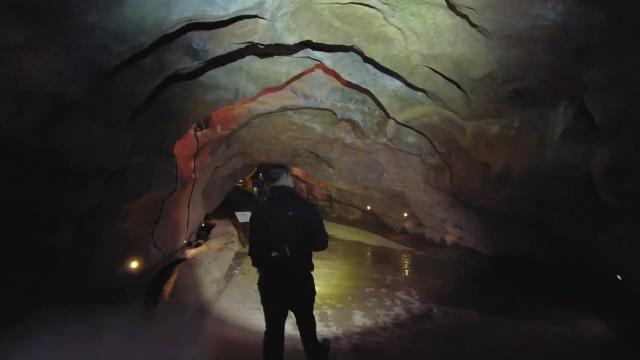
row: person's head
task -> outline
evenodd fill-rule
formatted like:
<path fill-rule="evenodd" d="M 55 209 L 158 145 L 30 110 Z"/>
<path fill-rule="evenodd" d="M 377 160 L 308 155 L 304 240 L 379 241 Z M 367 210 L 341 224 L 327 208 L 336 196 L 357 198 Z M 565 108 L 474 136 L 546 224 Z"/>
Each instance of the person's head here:
<path fill-rule="evenodd" d="M 282 164 L 271 164 L 265 172 L 265 179 L 269 186 L 285 186 L 292 187 L 294 186 L 293 179 L 291 174 L 291 170 L 288 165 Z"/>

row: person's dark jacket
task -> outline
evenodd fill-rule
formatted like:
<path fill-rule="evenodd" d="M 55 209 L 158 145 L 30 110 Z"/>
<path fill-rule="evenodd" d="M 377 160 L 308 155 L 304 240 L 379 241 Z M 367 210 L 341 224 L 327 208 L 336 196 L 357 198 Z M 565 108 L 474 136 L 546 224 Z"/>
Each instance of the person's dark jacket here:
<path fill-rule="evenodd" d="M 269 191 L 267 199 L 256 207 L 250 219 L 249 240 L 249 256 L 251 257 L 253 266 L 257 268 L 261 274 L 270 272 L 281 271 L 296 273 L 307 273 L 313 271 L 312 252 L 326 249 L 328 245 L 328 235 L 325 229 L 320 212 L 314 204 L 301 197 L 294 189 L 286 186 L 272 186 Z"/>

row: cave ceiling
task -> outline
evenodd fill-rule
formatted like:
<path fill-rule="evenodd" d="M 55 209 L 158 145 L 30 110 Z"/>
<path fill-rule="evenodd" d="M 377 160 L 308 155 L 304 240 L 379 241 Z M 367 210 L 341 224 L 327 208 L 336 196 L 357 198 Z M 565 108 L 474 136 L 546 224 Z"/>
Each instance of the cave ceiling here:
<path fill-rule="evenodd" d="M 595 140 L 597 128 L 584 100 L 587 85 L 572 60 L 576 49 L 584 43 L 590 20 L 597 24 L 597 18 L 574 2 L 522 1 L 517 4 L 505 1 L 415 1 L 379 2 L 254 1 L 214 2 L 196 1 L 160 4 L 153 2 L 153 16 L 148 16 L 150 4 L 128 1 L 113 9 L 110 18 L 94 18 L 105 28 L 128 40 L 118 46 L 120 62 L 114 71 L 120 84 L 126 84 L 128 102 L 133 114 L 129 121 L 176 122 L 192 123 L 225 106 L 252 106 L 246 101 L 266 89 L 290 85 L 300 73 L 320 65 L 327 71 L 314 71 L 313 91 L 283 107 L 324 107 L 356 122 L 365 133 L 379 133 L 379 115 L 406 128 L 403 135 L 395 137 L 396 143 L 414 141 L 428 159 L 441 150 L 442 162 L 459 169 L 453 178 L 463 195 L 467 187 L 479 203 L 491 201 L 473 193 L 478 186 L 487 194 L 508 191 L 509 184 L 530 171 L 545 172 L 564 160 L 563 152 L 579 153 L 580 161 L 572 157 L 571 175 L 589 173 L 591 161 L 598 151 Z M 484 184 L 465 184 L 465 168 L 482 169 L 484 174 L 470 174 L 470 178 Z M 179 112 L 179 120 L 158 119 L 155 115 L 165 113 L 166 107 Z M 575 127 L 587 140 L 563 139 L 561 135 Z M 584 24 L 574 24 L 571 16 L 582 15 Z M 189 106 L 176 107 L 184 98 L 191 98 Z M 393 143 L 395 134 L 389 133 L 386 140 Z M 357 109 L 348 114 L 339 108 Z M 353 91 L 344 91 L 346 81 Z M 330 81 L 322 77 L 332 77 L 341 81 Z"/>
<path fill-rule="evenodd" d="M 602 73 L 613 66 L 600 55 L 608 45 L 602 7 L 598 2 L 569 0 L 445 0 L 281 1 L 124 0 L 118 1 L 69 2 L 60 9 L 48 8 L 52 17 L 65 15 L 55 31 L 43 25 L 32 30 L 19 21 L 8 25 L 12 30 L 2 43 L 24 57 L 39 57 L 43 65 L 7 74 L 4 81 L 20 84 L 24 91 L 45 90 L 90 108 L 96 123 L 92 133 L 75 127 L 59 131 L 77 132 L 108 148 L 123 147 L 134 159 L 155 158 L 154 174 L 171 173 L 174 152 L 178 160 L 178 173 L 187 182 L 194 150 L 187 144 L 197 126 L 204 127 L 197 145 L 203 149 L 201 163 L 208 177 L 200 190 L 212 196 L 213 166 L 224 167 L 226 159 L 241 159 L 222 174 L 230 179 L 261 161 L 284 161 L 311 171 L 317 178 L 357 194 L 379 191 L 402 196 L 400 204 L 416 213 L 421 226 L 437 229 L 456 227 L 460 221 L 437 219 L 457 213 L 460 204 L 504 215 L 538 219 L 579 191 L 593 191 L 600 202 L 621 201 L 605 170 L 616 152 L 606 145 L 615 129 L 616 103 L 602 101 L 610 91 L 610 76 Z M 82 161 L 85 154 L 66 144 L 69 161 Z M 48 42 L 40 42 L 36 32 L 60 34 Z M 153 179 L 148 183 L 172 187 L 170 181 Z M 46 15 L 37 15 L 31 21 L 40 22 Z M 59 81 L 50 81 L 53 73 Z"/>

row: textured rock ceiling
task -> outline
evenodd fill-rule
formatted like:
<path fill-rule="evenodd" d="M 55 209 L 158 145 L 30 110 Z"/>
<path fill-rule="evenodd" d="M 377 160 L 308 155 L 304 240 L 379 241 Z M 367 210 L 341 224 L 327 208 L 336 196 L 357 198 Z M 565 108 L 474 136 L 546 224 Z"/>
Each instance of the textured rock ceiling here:
<path fill-rule="evenodd" d="M 131 239 L 140 239 L 140 250 L 149 246 L 151 229 L 164 249 L 173 248 L 206 212 L 215 207 L 237 178 L 262 161 L 283 161 L 302 168 L 330 185 L 333 195 L 357 209 L 371 203 L 388 225 L 426 234 L 428 238 L 492 253 L 526 249 L 531 227 L 519 224 L 558 224 L 574 233 L 574 208 L 624 207 L 630 196 L 634 175 L 612 171 L 633 145 L 633 132 L 621 131 L 620 117 L 628 117 L 629 91 L 622 80 L 638 55 L 615 57 L 607 55 L 624 53 L 627 29 L 611 25 L 625 16 L 616 6 L 596 1 L 561 0 L 458 0 L 327 2 L 298 0 L 276 1 L 78 1 L 33 11 L 30 21 L 41 25 L 30 29 L 28 21 L 12 20 L 3 46 L 16 54 L 11 61 L 19 70 L 8 73 L 4 81 L 22 86 L 23 91 L 55 94 L 76 110 L 65 112 L 66 122 L 49 133 L 56 149 L 70 166 L 90 167 L 103 175 L 84 184 L 92 196 L 83 197 L 77 216 L 99 203 L 119 223 Z M 42 24 L 59 15 L 55 28 Z M 41 58 L 38 66 L 20 59 Z M 404 211 L 411 213 L 409 221 L 401 218 Z M 41 41 L 45 33 L 51 40 Z"/>
<path fill-rule="evenodd" d="M 313 1 L 235 2 L 232 8 L 218 7 L 206 2 L 168 6 L 165 17 L 148 19 L 137 40 L 121 52 L 130 57 L 116 68 L 118 80 L 127 87 L 144 79 L 129 95 L 135 113 L 130 120 L 146 124 L 191 123 L 213 113 L 198 145 L 210 151 L 202 153 L 201 185 L 192 195 L 189 184 L 177 190 L 190 194 L 195 217 L 215 206 L 244 166 L 265 161 L 285 161 L 306 169 L 335 188 L 352 192 L 351 205 L 361 208 L 372 202 L 389 225 L 403 222 L 400 208 L 406 207 L 420 226 L 407 225 L 414 231 L 424 231 L 427 237 L 490 252 L 521 247 L 524 236 L 510 233 L 506 245 L 494 229 L 487 228 L 487 220 L 460 206 L 456 200 L 496 212 L 537 219 L 572 200 L 571 191 L 592 191 L 590 178 L 598 175 L 593 162 L 604 151 L 598 141 L 598 127 L 584 99 L 588 83 L 574 62 L 577 50 L 590 40 L 590 27 L 598 24 L 597 15 L 575 3 L 551 1 L 477 1 L 462 3 L 447 1 L 321 3 Z M 185 183 L 190 182 L 193 152 L 187 152 L 180 163 Z M 122 8 L 123 17 L 138 17 L 149 5 L 129 4 Z M 377 202 L 400 204 L 396 207 L 376 206 L 375 192 L 388 193 L 377 197 Z M 122 19 L 114 18 L 107 27 L 120 28 Z M 607 197 L 607 188 L 599 187 L 602 196 Z M 175 203 L 177 213 L 187 210 Z M 580 23 L 573 23 L 574 16 L 580 16 Z"/>
<path fill-rule="evenodd" d="M 217 204 L 243 165 L 269 161 L 285 161 L 304 168 L 336 188 L 363 195 L 386 191 L 411 212 L 429 238 L 466 245 L 485 251 L 494 251 L 488 231 L 482 231 L 484 221 L 455 203 L 454 198 L 500 213 L 537 218 L 564 200 L 557 194 L 589 180 L 593 158 L 598 155 L 597 127 L 584 102 L 586 83 L 570 60 L 592 23 L 572 24 L 570 17 L 585 11 L 572 3 L 479 1 L 460 3 L 446 1 L 321 3 L 313 1 L 235 2 L 232 8 L 218 8 L 204 2 L 168 6 L 166 18 L 150 18 L 135 43 L 123 47 L 122 54 L 129 57 L 116 68 L 118 80 L 130 89 L 134 116 L 129 120 L 153 126 L 179 121 L 188 124 L 212 114 L 197 146 L 210 150 L 202 153 L 202 189 L 217 176 L 229 176 L 224 184 L 209 188 L 204 198 L 199 187 L 195 196 L 196 217 Z M 180 164 L 185 182 L 190 182 L 193 152 L 186 150 Z M 399 208 L 381 207 L 382 216 L 390 224 L 403 221 Z M 132 4 L 122 7 L 125 17 L 138 17 L 148 5 Z M 578 154 L 558 173 L 566 151 Z M 580 133 L 577 140 L 560 138 L 573 127 Z M 107 21 L 112 30 L 120 28 L 122 19 Z M 550 180 L 560 190 L 544 195 Z M 189 184 L 181 189 L 190 194 Z M 521 239 L 511 239 L 517 247 Z"/>

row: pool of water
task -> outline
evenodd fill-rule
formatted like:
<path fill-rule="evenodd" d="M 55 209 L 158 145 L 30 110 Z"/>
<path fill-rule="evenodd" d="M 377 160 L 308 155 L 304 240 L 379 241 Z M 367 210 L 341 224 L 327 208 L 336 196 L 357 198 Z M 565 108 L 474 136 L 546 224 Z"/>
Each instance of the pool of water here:
<path fill-rule="evenodd" d="M 575 289 L 567 288 L 566 283 L 552 274 L 541 272 L 519 262 L 503 262 L 472 252 L 459 249 L 433 246 L 421 251 L 385 247 L 331 237 L 329 249 L 314 255 L 317 295 L 315 311 L 319 335 L 331 338 L 338 350 L 355 358 L 370 351 L 384 351 L 377 346 L 401 348 L 408 352 L 423 353 L 453 346 L 461 337 L 484 348 L 497 349 L 535 346 L 565 350 L 572 347 L 578 349 L 607 342 L 614 336 L 612 329 L 576 297 Z M 229 323 L 258 333 L 265 329 L 256 286 L 257 275 L 245 253 L 238 252 L 228 275 L 229 282 L 219 298 L 211 304 L 214 314 Z M 292 314 L 285 325 L 289 341 L 297 347 L 297 329 Z M 504 337 L 511 339 L 505 344 Z"/>

